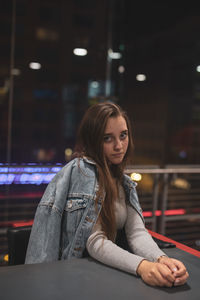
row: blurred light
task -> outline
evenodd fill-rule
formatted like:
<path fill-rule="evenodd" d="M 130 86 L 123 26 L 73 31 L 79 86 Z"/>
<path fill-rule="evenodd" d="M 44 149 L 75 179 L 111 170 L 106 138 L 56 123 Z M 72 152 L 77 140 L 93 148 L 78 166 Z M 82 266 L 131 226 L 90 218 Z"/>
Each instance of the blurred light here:
<path fill-rule="evenodd" d="M 73 51 L 74 54 L 78 56 L 83 56 L 87 55 L 87 50 L 83 48 L 75 48 Z"/>
<path fill-rule="evenodd" d="M 200 240 L 196 240 L 195 243 L 199 248 L 200 246 Z"/>
<path fill-rule="evenodd" d="M 119 66 L 118 70 L 119 72 L 120 73 L 124 73 L 125 70 L 124 66 Z"/>
<path fill-rule="evenodd" d="M 40 162 L 41 161 L 45 160 L 46 154 L 46 153 L 44 149 L 39 149 L 37 154 L 37 158 Z"/>
<path fill-rule="evenodd" d="M 177 187 L 175 188 L 183 189 L 187 190 L 190 189 L 191 186 L 189 182 L 186 180 L 182 178 L 177 178 L 171 182 L 171 185 Z"/>
<path fill-rule="evenodd" d="M 33 90 L 33 95 L 35 99 L 46 99 L 48 98 L 54 100 L 58 98 L 58 93 L 54 89 L 46 88 L 38 88 Z"/>
<path fill-rule="evenodd" d="M 139 81 L 145 81 L 146 79 L 146 75 L 142 74 L 137 74 L 136 76 L 136 80 Z"/>
<path fill-rule="evenodd" d="M 152 212 L 148 211 L 144 211 L 146 212 L 143 212 L 143 217 L 152 217 L 153 213 L 152 215 Z"/>
<path fill-rule="evenodd" d="M 43 167 L 37 166 L 35 167 L 0 167 L 0 185 L 21 184 L 34 184 L 38 185 L 42 184 L 46 184 L 50 182 L 56 174 L 58 172 L 61 170 L 62 166 L 58 167 L 59 166 L 53 167 Z"/>
<path fill-rule="evenodd" d="M 199 72 L 200 72 L 200 65 L 196 67 L 196 71 Z"/>
<path fill-rule="evenodd" d="M 9 80 L 7 79 L 6 81 L 5 79 L 4 86 L 1 86 L 0 89 L 0 95 L 4 95 L 8 92 L 10 84 Z"/>
<path fill-rule="evenodd" d="M 37 39 L 42 40 L 57 41 L 59 38 L 59 33 L 55 30 L 44 28 L 37 28 L 36 31 L 36 35 Z"/>
<path fill-rule="evenodd" d="M 10 255 L 6 254 L 3 259 L 4 259 L 5 262 L 8 262 L 9 260 L 9 256 Z"/>
<path fill-rule="evenodd" d="M 120 44 L 119 49 L 122 51 L 126 50 L 125 49 L 125 45 L 124 44 Z"/>
<path fill-rule="evenodd" d="M 132 173 L 131 176 L 130 176 L 132 180 L 137 181 L 141 181 L 142 177 L 142 175 L 138 173 Z"/>
<path fill-rule="evenodd" d="M 88 93 L 87 95 L 90 100 L 89 101 L 90 106 L 92 104 L 93 100 L 97 102 L 94 103 L 96 103 L 98 102 L 97 97 L 103 97 L 102 95 L 104 94 L 105 90 L 105 81 L 101 80 L 89 80 L 88 83 Z"/>
<path fill-rule="evenodd" d="M 41 149 L 43 148 L 36 150 L 35 155 L 36 153 L 37 160 L 45 162 L 49 162 L 50 161 L 54 158 L 55 154 L 55 153 L 54 149 Z"/>
<path fill-rule="evenodd" d="M 186 210 L 184 209 L 170 209 L 172 210 L 167 210 L 163 213 L 167 216 L 168 214 L 168 216 L 173 215 L 185 215 L 186 214 Z"/>
<path fill-rule="evenodd" d="M 71 156 L 72 154 L 72 149 L 70 148 L 66 148 L 65 151 L 65 155 L 67 156 Z"/>
<path fill-rule="evenodd" d="M 11 72 L 11 74 L 15 76 L 19 76 L 21 73 L 20 69 L 14 68 L 13 68 Z"/>
<path fill-rule="evenodd" d="M 0 87 L 0 95 L 5 95 L 7 93 L 7 89 L 3 88 L 5 87 Z"/>
<path fill-rule="evenodd" d="M 37 62 L 33 62 L 29 63 L 29 66 L 31 69 L 38 70 L 41 68 L 41 64 Z"/>
<path fill-rule="evenodd" d="M 184 209 L 172 209 L 170 210 L 165 210 L 164 215 L 168 216 L 179 215 L 184 215 L 186 214 L 186 210 Z M 144 211 L 143 214 L 144 217 L 152 217 L 153 215 L 154 214 L 150 211 Z M 155 212 L 155 216 L 160 216 L 162 215 L 162 211 L 160 210 L 156 210 Z"/>
<path fill-rule="evenodd" d="M 120 59 L 122 57 L 121 53 L 117 52 L 113 52 L 113 51 L 114 50 L 110 49 L 109 48 L 108 53 L 109 58 L 114 59 Z"/>
<path fill-rule="evenodd" d="M 55 172 L 56 173 L 60 171 L 61 169 L 61 167 L 52 167 L 51 170 L 51 172 Z"/>
<path fill-rule="evenodd" d="M 93 81 L 91 84 L 92 87 L 94 88 L 98 88 L 99 87 L 99 83 L 97 81 Z"/>
<path fill-rule="evenodd" d="M 23 222 L 23 221 L 12 223 L 12 227 L 16 228 L 19 227 L 28 226 L 32 226 L 33 224 L 33 220 L 29 220 L 31 221 Z"/>
<path fill-rule="evenodd" d="M 183 158 L 183 159 L 187 157 L 187 155 L 186 151 L 183 150 L 179 152 L 179 157 Z"/>

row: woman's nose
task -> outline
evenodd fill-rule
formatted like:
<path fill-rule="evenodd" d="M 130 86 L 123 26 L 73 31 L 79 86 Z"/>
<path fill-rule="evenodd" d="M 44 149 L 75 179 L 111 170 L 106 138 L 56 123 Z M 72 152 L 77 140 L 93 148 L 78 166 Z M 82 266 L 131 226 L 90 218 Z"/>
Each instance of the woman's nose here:
<path fill-rule="evenodd" d="M 122 147 L 122 141 L 120 139 L 116 139 L 115 141 L 114 148 L 117 149 L 121 149 Z"/>

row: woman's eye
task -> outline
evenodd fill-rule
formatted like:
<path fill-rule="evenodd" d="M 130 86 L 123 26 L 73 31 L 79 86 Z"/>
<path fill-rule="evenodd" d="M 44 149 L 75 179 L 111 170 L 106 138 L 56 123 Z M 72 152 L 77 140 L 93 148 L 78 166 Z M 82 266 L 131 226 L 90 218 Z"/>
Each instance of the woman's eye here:
<path fill-rule="evenodd" d="M 128 133 L 126 132 L 122 132 L 120 136 L 120 137 L 122 140 L 126 138 Z"/>
<path fill-rule="evenodd" d="M 104 136 L 104 142 L 109 143 L 107 142 L 111 142 L 112 138 L 111 136 Z"/>

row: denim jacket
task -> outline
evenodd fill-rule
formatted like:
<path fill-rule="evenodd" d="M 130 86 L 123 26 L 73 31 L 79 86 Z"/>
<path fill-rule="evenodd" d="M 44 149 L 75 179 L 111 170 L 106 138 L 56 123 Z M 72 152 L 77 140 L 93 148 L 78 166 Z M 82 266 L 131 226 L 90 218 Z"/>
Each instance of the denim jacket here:
<path fill-rule="evenodd" d="M 47 187 L 43 196 L 37 208 L 27 250 L 25 263 L 36 263 L 54 261 L 60 259 L 67 259 L 75 257 L 79 258 L 83 256 L 87 240 L 91 232 L 93 227 L 96 222 L 102 206 L 101 203 L 104 199 L 100 199 L 96 208 L 95 203 L 95 198 L 98 190 L 97 169 L 94 162 L 86 158 L 76 158 L 63 167 L 54 177 Z M 142 211 L 140 206 L 135 188 L 136 184 L 131 180 L 129 176 L 124 175 L 123 179 L 123 183 L 126 199 L 140 215 L 143 220 Z"/>

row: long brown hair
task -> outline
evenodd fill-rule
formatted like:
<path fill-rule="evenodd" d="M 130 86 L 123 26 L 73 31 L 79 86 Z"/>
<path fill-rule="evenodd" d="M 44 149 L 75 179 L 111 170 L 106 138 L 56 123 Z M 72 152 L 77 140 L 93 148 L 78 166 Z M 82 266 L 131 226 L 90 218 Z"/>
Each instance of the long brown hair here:
<path fill-rule="evenodd" d="M 94 160 L 97 166 L 98 172 L 98 176 L 99 190 L 96 199 L 96 204 L 99 199 L 105 192 L 105 198 L 102 204 L 101 212 L 99 218 L 102 228 L 108 238 L 114 241 L 116 232 L 116 225 L 114 204 L 118 193 L 116 181 L 121 181 L 125 166 L 129 161 L 132 155 L 133 147 L 133 143 L 131 125 L 126 113 L 116 104 L 109 102 L 102 102 L 104 103 L 99 103 L 92 106 L 87 110 L 81 122 L 79 129 L 76 147 L 75 150 L 79 157 L 86 156 Z M 103 150 L 103 139 L 107 122 L 110 117 L 117 117 L 122 116 L 126 121 L 128 130 L 129 142 L 127 150 L 122 163 L 118 165 L 113 165 L 109 166 L 105 157 Z"/>

